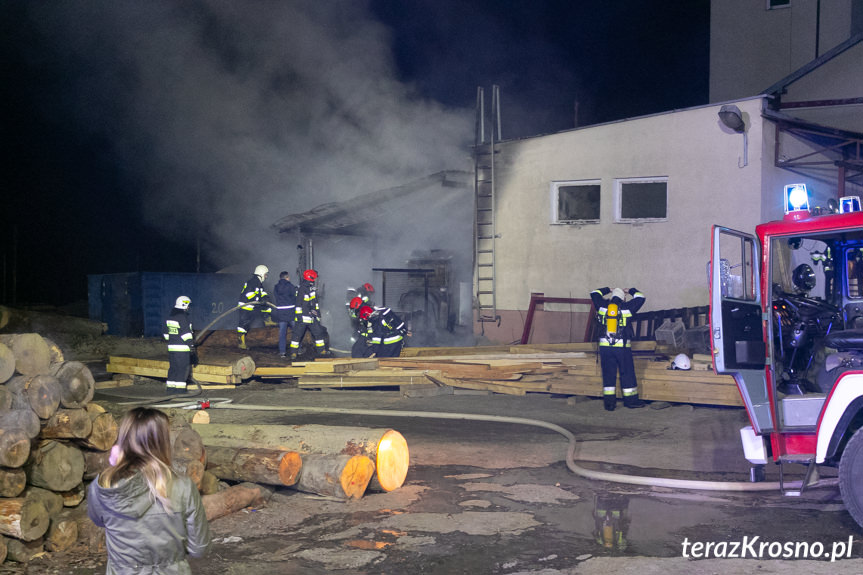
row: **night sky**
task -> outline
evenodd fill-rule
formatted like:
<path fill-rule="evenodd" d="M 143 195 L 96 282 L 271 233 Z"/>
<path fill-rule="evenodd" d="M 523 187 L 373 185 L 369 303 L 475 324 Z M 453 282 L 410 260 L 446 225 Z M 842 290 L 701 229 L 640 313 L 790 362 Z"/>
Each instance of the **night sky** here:
<path fill-rule="evenodd" d="M 269 226 L 283 216 L 362 193 L 403 183 L 445 169 L 469 169 L 477 86 L 500 85 L 503 138 L 523 137 L 573 128 L 576 100 L 580 126 L 708 103 L 709 0 L 670 2 L 659 0 L 368 0 L 223 2 L 186 0 L 58 2 L 0 2 L 0 84 L 2 149 L 0 226 L 0 303 L 64 305 L 86 299 L 86 274 L 144 271 L 195 272 L 200 245 L 200 271 L 208 272 L 256 258 L 275 237 Z"/>

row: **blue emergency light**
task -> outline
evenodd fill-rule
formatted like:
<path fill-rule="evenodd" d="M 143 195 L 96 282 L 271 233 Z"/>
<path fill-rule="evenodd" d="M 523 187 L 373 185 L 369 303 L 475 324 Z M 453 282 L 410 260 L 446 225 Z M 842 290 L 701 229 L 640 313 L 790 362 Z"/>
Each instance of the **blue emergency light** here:
<path fill-rule="evenodd" d="M 861 211 L 861 202 L 859 196 L 845 196 L 840 198 L 840 213 L 848 213 Z"/>
<path fill-rule="evenodd" d="M 785 214 L 787 215 L 792 212 L 809 211 L 809 201 L 807 189 L 805 183 L 786 185 L 784 189 L 785 205 Z"/>

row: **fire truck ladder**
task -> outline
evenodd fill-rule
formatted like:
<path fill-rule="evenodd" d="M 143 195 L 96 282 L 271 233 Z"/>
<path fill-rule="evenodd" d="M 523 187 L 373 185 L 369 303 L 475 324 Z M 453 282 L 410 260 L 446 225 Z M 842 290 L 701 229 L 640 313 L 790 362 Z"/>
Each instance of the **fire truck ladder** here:
<path fill-rule="evenodd" d="M 477 98 L 476 122 L 474 154 L 475 168 L 475 198 L 474 231 L 475 245 L 474 264 L 477 316 L 478 322 L 496 322 L 500 320 L 496 307 L 495 272 L 495 241 L 498 236 L 495 227 L 495 156 L 500 153 L 499 144 L 501 138 L 499 96 L 499 86 L 493 85 L 492 90 L 490 117 L 486 115 L 484 91 L 482 87 L 478 87 Z"/>

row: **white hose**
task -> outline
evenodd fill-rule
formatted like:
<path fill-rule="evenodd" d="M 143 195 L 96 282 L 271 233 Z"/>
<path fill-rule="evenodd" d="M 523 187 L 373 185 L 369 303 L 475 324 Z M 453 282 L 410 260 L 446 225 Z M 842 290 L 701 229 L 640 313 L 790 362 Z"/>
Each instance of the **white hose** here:
<path fill-rule="evenodd" d="M 211 401 L 211 409 L 234 409 L 260 411 L 295 411 L 392 417 L 407 417 L 480 421 L 518 424 L 544 428 L 559 433 L 568 439 L 569 443 L 565 459 L 567 467 L 575 474 L 585 478 L 611 482 L 645 486 L 708 491 L 735 491 L 739 492 L 760 491 L 777 491 L 781 488 L 778 482 L 765 483 L 688 480 L 669 478 L 629 475 L 591 470 L 578 466 L 574 460 L 576 441 L 574 434 L 559 425 L 538 420 L 515 417 L 460 413 L 357 409 L 292 406 L 276 406 L 237 404 L 221 399 Z M 837 485 L 837 479 L 819 481 L 806 488 L 833 486 Z M 185 404 L 158 405 L 153 407 L 172 407 L 197 406 L 196 402 Z M 802 481 L 784 483 L 784 487 L 800 489 Z"/>

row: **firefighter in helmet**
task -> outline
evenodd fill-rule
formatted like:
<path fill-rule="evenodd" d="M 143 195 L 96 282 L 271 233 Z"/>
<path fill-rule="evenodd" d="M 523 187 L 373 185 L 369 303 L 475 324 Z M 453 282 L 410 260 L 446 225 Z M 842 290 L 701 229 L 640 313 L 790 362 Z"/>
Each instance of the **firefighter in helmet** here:
<path fill-rule="evenodd" d="M 179 296 L 176 300 L 165 321 L 163 335 L 168 345 L 169 367 L 166 388 L 167 394 L 181 394 L 186 392 L 191 366 L 197 365 L 197 354 L 195 350 L 192 326 L 188 313 L 191 300 L 186 296 Z"/>
<path fill-rule="evenodd" d="M 266 265 L 257 265 L 251 278 L 245 282 L 239 297 L 239 304 L 240 308 L 238 325 L 237 329 L 240 349 L 247 349 L 245 337 L 255 320 L 261 318 L 267 325 L 270 321 L 271 308 L 268 304 L 270 295 L 265 291 L 263 283 L 267 278 L 269 270 Z"/>
<path fill-rule="evenodd" d="M 644 407 L 645 403 L 639 399 L 631 346 L 633 331 L 630 324 L 632 317 L 641 307 L 646 297 L 634 287 L 626 291 L 622 289 L 605 287 L 594 290 L 590 294 L 600 327 L 599 340 L 599 353 L 602 373 L 604 408 L 612 412 L 616 406 L 616 383 L 618 371 L 620 375 L 620 385 L 625 407 L 630 408 Z M 626 300 L 627 292 L 631 299 Z"/>
<path fill-rule="evenodd" d="M 404 345 L 404 338 L 410 334 L 405 323 L 389 308 L 373 308 L 369 306 L 362 306 L 359 310 L 359 317 L 362 322 L 366 322 L 366 332 L 368 336 L 372 353 L 371 357 L 398 357 Z"/>
<path fill-rule="evenodd" d="M 296 296 L 295 317 L 291 338 L 290 348 L 291 352 L 290 358 L 293 362 L 297 357 L 301 342 L 307 330 L 311 332 L 314 342 L 316 355 L 325 356 L 329 354 L 326 348 L 326 330 L 321 323 L 319 302 L 317 298 L 315 283 L 318 277 L 317 271 L 313 269 L 307 269 L 302 274 L 302 278 L 298 287 Z"/>

